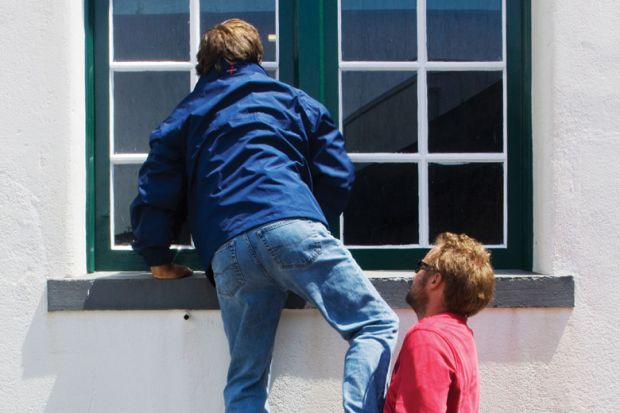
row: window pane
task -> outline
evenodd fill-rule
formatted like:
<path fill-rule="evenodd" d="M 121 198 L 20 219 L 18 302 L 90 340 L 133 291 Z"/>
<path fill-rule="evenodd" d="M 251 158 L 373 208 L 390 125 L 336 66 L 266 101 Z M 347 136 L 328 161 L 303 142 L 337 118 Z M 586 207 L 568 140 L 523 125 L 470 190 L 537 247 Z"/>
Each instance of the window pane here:
<path fill-rule="evenodd" d="M 502 125 L 503 101 L 502 72 L 428 72 L 428 79 L 429 152 L 503 152 L 503 129 Z"/>
<path fill-rule="evenodd" d="M 129 245 L 133 241 L 133 237 L 129 211 L 129 206 L 137 194 L 137 182 L 140 165 L 121 165 L 113 167 L 114 218 L 114 241 L 115 245 Z"/>
<path fill-rule="evenodd" d="M 417 59 L 417 33 L 416 0 L 342 0 L 341 6 L 342 10 L 342 59 L 352 61 L 413 61 Z"/>
<path fill-rule="evenodd" d="M 115 153 L 148 153 L 148 138 L 153 129 L 170 114 L 176 105 L 189 93 L 190 83 L 190 72 L 115 72 L 114 77 L 114 141 Z"/>
<path fill-rule="evenodd" d="M 189 2 L 185 0 L 113 0 L 113 19 L 114 61 L 131 61 L 166 60 L 189 61 Z"/>
<path fill-rule="evenodd" d="M 381 245 L 386 244 L 397 245 L 414 244 L 418 243 L 418 175 L 417 164 L 357 163 L 356 168 L 356 179 L 348 206 L 344 214 L 344 242 L 348 245 Z"/>
<path fill-rule="evenodd" d="M 449 165 L 429 164 L 429 202 L 430 242 L 441 232 L 448 231 L 467 234 L 486 244 L 503 244 L 503 165 L 499 163 L 476 163 L 478 164 Z"/>
<path fill-rule="evenodd" d="M 427 0 L 427 23 L 428 59 L 438 61 L 502 61 L 502 23 L 501 0 Z"/>
<path fill-rule="evenodd" d="M 225 20 L 232 18 L 237 18 L 242 19 L 254 25 L 259 32 L 264 49 L 264 61 L 276 61 L 276 31 L 275 0 L 200 0 L 201 16 L 201 34 L 213 26 Z"/>
<path fill-rule="evenodd" d="M 115 245 L 130 245 L 133 240 L 132 230 L 129 209 L 131 203 L 137 195 L 137 185 L 138 175 L 141 165 L 117 165 L 113 167 L 114 218 L 114 239 Z M 186 224 L 181 229 L 177 238 L 173 240 L 173 244 L 180 245 L 190 245 L 191 241 L 189 230 Z"/>
<path fill-rule="evenodd" d="M 342 72 L 343 126 L 347 150 L 351 152 L 417 152 L 417 75 L 412 72 Z"/>

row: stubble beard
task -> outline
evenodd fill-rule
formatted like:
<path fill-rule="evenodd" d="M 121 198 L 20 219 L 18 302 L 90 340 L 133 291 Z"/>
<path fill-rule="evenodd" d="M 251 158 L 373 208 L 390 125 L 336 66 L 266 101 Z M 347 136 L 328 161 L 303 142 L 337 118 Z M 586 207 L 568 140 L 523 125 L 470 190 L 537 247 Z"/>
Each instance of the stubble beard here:
<path fill-rule="evenodd" d="M 423 285 L 419 288 L 413 288 L 409 289 L 406 297 L 406 301 L 416 314 L 420 320 L 425 314 L 428 302 L 428 297 L 424 290 L 424 288 L 427 280 L 423 280 Z"/>

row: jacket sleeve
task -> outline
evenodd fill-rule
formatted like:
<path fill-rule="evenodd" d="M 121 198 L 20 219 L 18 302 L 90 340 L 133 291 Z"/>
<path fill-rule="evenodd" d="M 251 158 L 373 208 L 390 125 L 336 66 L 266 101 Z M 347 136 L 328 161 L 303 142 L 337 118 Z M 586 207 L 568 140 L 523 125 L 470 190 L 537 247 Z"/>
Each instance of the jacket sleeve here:
<path fill-rule="evenodd" d="M 309 160 L 312 177 L 312 191 L 328 221 L 335 219 L 343 212 L 347 204 L 355 176 L 354 167 L 345 149 L 345 141 L 326 108 L 309 97 L 304 95 L 300 99 L 305 112 L 307 125 L 306 129 L 309 141 Z"/>
<path fill-rule="evenodd" d="M 150 152 L 139 173 L 138 182 L 138 194 L 130 207 L 131 221 L 135 240 L 132 245 L 133 249 L 143 257 L 148 266 L 160 265 L 172 262 L 173 252 L 169 248 L 172 241 L 177 234 L 187 215 L 186 198 L 185 150 L 186 142 L 186 123 L 183 108 L 179 107 L 156 129 L 152 133 L 150 137 Z"/>

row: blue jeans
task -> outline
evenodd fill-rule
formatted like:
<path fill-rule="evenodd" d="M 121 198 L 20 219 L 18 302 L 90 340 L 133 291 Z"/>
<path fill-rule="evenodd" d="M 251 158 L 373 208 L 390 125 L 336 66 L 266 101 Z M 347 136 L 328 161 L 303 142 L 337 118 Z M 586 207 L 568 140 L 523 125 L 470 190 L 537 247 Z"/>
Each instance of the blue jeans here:
<path fill-rule="evenodd" d="M 365 276 L 348 251 L 321 223 L 307 220 L 293 219 L 274 222 L 247 232 L 228 241 L 217 250 L 212 261 L 220 307 L 231 358 L 224 395 L 227 413 L 250 413 L 269 412 L 267 398 L 272 352 L 278 323 L 289 290 L 316 306 L 326 320 L 350 344 L 345 359 L 343 386 L 343 404 L 345 412 L 362 412 L 373 413 L 382 411 L 387 372 L 397 336 L 398 319 Z"/>

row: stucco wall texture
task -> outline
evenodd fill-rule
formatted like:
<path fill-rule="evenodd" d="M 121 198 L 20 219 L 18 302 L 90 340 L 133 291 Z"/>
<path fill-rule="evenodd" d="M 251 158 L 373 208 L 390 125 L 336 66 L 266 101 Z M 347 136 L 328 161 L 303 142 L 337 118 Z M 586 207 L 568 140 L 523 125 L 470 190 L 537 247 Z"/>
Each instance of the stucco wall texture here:
<path fill-rule="evenodd" d="M 228 359 L 226 344 L 218 311 L 196 311 L 186 322 L 181 311 L 75 312 L 46 313 L 45 278 L 85 274 L 84 45 L 82 2 L 68 1 L 5 1 L 0 4 L 0 48 L 4 60 L 0 82 L 0 242 L 0 411 L 5 413 L 130 412 L 223 412 L 222 391 Z M 575 275 L 577 304 L 573 310 L 487 310 L 471 320 L 479 347 L 482 380 L 481 412 L 616 412 L 620 403 L 620 353 L 617 309 L 619 298 L 620 234 L 618 166 L 620 151 L 620 9 L 613 0 L 590 2 L 571 0 L 532 1 L 534 190 L 534 270 L 546 273 Z M 340 410 L 340 379 L 345 343 L 329 328 L 315 311 L 288 311 L 284 314 L 276 343 L 271 403 L 274 412 L 332 413 Z M 411 312 L 402 310 L 402 334 L 415 319 Z"/>

